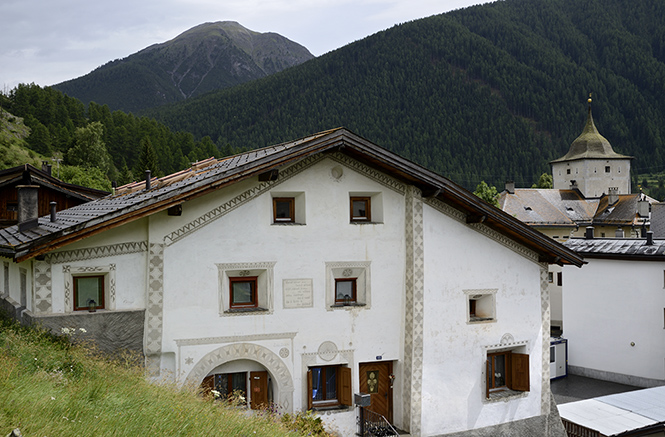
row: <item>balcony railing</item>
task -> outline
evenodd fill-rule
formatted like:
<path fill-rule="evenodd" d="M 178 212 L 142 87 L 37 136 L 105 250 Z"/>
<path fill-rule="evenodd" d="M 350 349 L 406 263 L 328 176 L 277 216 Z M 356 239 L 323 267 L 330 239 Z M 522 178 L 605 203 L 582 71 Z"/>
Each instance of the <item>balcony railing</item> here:
<path fill-rule="evenodd" d="M 363 407 L 359 407 L 358 426 L 358 431 L 357 435 L 365 437 L 375 437 L 396 436 L 400 435 L 397 431 L 388 421 L 385 417 Z"/>

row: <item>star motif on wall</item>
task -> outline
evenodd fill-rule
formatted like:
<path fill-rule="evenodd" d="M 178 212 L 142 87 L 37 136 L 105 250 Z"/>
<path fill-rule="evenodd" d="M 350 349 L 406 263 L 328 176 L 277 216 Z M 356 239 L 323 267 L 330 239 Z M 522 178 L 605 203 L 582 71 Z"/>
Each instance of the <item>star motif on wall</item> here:
<path fill-rule="evenodd" d="M 189 357 L 188 356 L 185 360 L 185 362 L 188 366 L 189 365 L 193 364 L 193 358 Z"/>

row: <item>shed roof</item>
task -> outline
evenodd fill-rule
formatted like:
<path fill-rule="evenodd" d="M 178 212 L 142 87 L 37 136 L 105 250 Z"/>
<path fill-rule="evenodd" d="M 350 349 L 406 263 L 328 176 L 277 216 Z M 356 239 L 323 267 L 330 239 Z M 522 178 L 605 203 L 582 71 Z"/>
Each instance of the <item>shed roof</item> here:
<path fill-rule="evenodd" d="M 445 178 L 376 145 L 343 128 L 339 128 L 312 135 L 298 140 L 264 148 L 217 160 L 213 158 L 197 163 L 190 168 L 163 178 L 151 180 L 149 190 L 143 181 L 118 188 L 117 194 L 56 213 L 56 222 L 50 222 L 47 216 L 40 218 L 36 228 L 21 232 L 14 226 L 0 230 L 0 254 L 11 257 L 18 261 L 31 258 L 111 228 L 166 209 L 247 178 L 267 173 L 316 154 L 338 151 L 420 189 L 425 197 L 434 197 L 465 213 L 469 222 L 480 222 L 536 252 L 544 262 L 583 265 L 583 260 L 580 256 L 507 214 Z"/>
<path fill-rule="evenodd" d="M 557 406 L 561 418 L 589 429 L 597 431 L 606 436 L 616 436 L 646 428 L 665 424 L 665 386 L 616 394 L 563 404 Z"/>
<path fill-rule="evenodd" d="M 648 244 L 647 239 L 641 238 L 572 238 L 565 242 L 564 245 L 587 258 L 607 258 L 662 261 L 665 260 L 665 240 L 661 239 L 653 239 L 652 244 Z"/>

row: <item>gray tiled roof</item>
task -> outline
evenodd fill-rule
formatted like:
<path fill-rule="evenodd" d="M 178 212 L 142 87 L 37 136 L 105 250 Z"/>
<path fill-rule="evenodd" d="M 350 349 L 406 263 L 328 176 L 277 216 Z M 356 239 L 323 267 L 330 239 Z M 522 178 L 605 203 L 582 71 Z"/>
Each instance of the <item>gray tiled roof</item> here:
<path fill-rule="evenodd" d="M 624 258 L 628 257 L 651 258 L 653 259 L 665 257 L 665 240 L 659 239 L 654 239 L 653 244 L 649 245 L 646 239 L 622 238 L 595 238 L 591 239 L 579 238 L 573 238 L 564 243 L 565 246 L 579 253 L 585 257 L 615 257 Z"/>
<path fill-rule="evenodd" d="M 195 164 L 190 168 L 159 179 L 152 178 L 150 190 L 145 190 L 145 181 L 135 182 L 117 189 L 116 194 L 70 208 L 56 213 L 56 222 L 51 222 L 49 216 L 39 218 L 37 227 L 21 232 L 16 225 L 0 230 L 0 246 L 16 247 L 46 236 L 75 230 L 93 222 L 100 222 L 159 203 L 172 197 L 182 195 L 228 177 L 232 177 L 241 172 L 250 170 L 255 164 L 289 150 L 333 131 L 328 131 L 292 142 L 272 146 L 217 160 L 213 158 Z"/>

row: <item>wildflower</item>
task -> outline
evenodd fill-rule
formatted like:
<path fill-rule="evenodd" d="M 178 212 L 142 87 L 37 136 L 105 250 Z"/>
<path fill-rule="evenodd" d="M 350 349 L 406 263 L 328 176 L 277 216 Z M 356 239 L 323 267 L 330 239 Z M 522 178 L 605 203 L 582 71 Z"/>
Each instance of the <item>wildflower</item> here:
<path fill-rule="evenodd" d="M 86 333 L 87 332 L 86 329 L 82 328 L 79 328 L 79 329 L 82 333 Z"/>
<path fill-rule="evenodd" d="M 51 395 L 51 400 L 56 400 L 56 398 L 52 396 Z"/>

